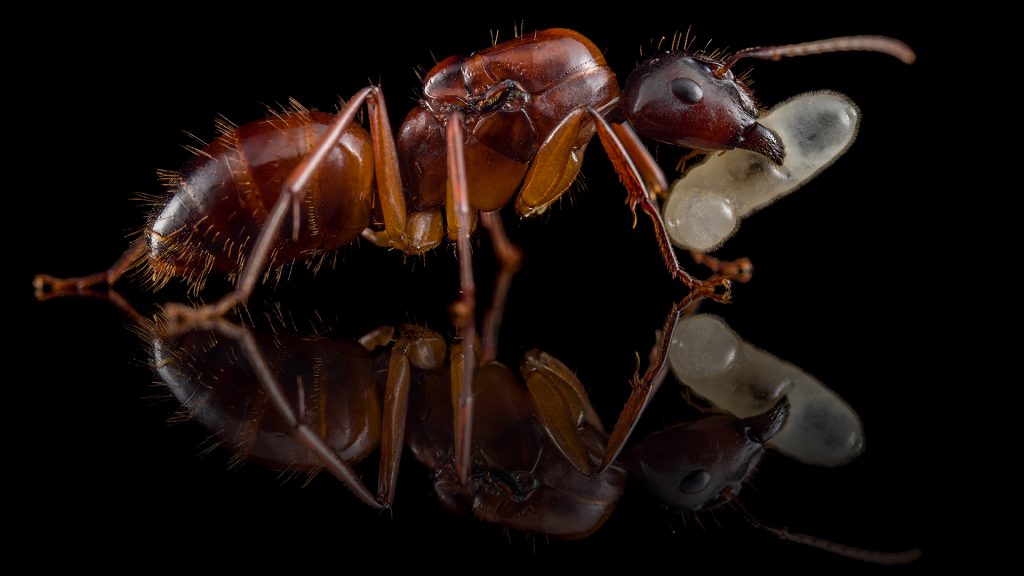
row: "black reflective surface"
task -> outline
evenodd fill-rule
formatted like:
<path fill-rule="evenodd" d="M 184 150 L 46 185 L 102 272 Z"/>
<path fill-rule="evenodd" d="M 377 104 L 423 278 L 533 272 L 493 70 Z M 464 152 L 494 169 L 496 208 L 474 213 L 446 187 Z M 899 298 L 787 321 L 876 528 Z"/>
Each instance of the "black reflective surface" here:
<path fill-rule="evenodd" d="M 113 307 L 98 301 L 64 299 L 36 304 L 29 285 L 32 273 L 81 274 L 103 269 L 127 246 L 123 233 L 142 224 L 144 209 L 127 198 L 158 191 L 154 169 L 176 167 L 186 159 L 181 129 L 209 138 L 216 113 L 240 123 L 263 115 L 263 106 L 295 97 L 312 106 L 332 110 L 337 95 L 350 96 L 369 78 L 382 81 L 396 125 L 411 105 L 412 65 L 487 45 L 489 26 L 511 34 L 512 15 L 448 25 L 440 15 L 414 26 L 361 20 L 337 32 L 326 24 L 334 18 L 257 19 L 246 24 L 204 23 L 182 36 L 196 21 L 183 17 L 43 36 L 70 47 L 62 60 L 51 62 L 49 82 L 23 84 L 24 96 L 40 114 L 22 139 L 25 155 L 52 158 L 18 194 L 23 207 L 12 213 L 35 229 L 7 242 L 24 260 L 9 277 L 18 332 L 11 360 L 27 366 L 21 377 L 11 377 L 8 410 L 18 415 L 11 437 L 18 487 L 11 495 L 28 506 L 11 519 L 24 541 L 53 543 L 86 561 L 125 562 L 119 550 L 129 547 L 151 558 L 186 558 L 201 548 L 231 563 L 268 556 L 293 564 L 391 563 L 396 554 L 456 570 L 482 570 L 512 562 L 602 565 L 603 559 L 633 557 L 642 567 L 657 558 L 677 570 L 799 565 L 872 569 L 757 532 L 728 511 L 687 521 L 663 511 L 632 484 L 611 521 L 590 539 L 575 543 L 547 542 L 452 515 L 437 503 L 427 474 L 407 457 L 393 514 L 366 509 L 326 474 L 305 485 L 252 465 L 228 470 L 226 454 L 203 452 L 207 433 L 194 424 L 167 424 L 174 410 L 147 364 L 145 348 Z M 766 106 L 810 89 L 836 89 L 853 98 L 864 114 L 860 136 L 847 155 L 803 189 L 744 221 L 722 254 L 751 257 L 756 267 L 754 282 L 736 287 L 734 304 L 710 307 L 747 340 L 804 368 L 842 396 L 862 416 L 867 451 L 852 464 L 836 469 L 811 468 L 770 453 L 743 499 L 746 505 L 767 519 L 841 542 L 879 549 L 925 548 L 918 569 L 935 564 L 933 533 L 945 503 L 933 501 L 921 487 L 933 482 L 934 418 L 923 399 L 937 394 L 936 357 L 909 347 L 937 324 L 925 302 L 933 283 L 915 260 L 936 247 L 921 200 L 931 192 L 920 178 L 936 169 L 932 158 L 917 150 L 929 116 L 919 111 L 934 46 L 911 27 L 882 23 L 868 16 L 815 29 L 727 21 L 720 13 L 614 17 L 602 23 L 522 14 L 529 29 L 561 25 L 578 29 L 602 47 L 622 80 L 638 59 L 637 46 L 691 24 L 700 40 L 737 48 L 852 33 L 886 33 L 917 48 L 921 62 L 912 68 L 872 55 L 838 55 L 756 65 L 754 90 Z M 622 192 L 601 150 L 592 145 L 583 171 L 585 187 L 536 220 L 508 224 L 527 257 L 511 294 L 500 356 L 514 364 L 524 351 L 539 346 L 572 367 L 589 390 L 607 426 L 617 414 L 639 355 L 644 358 L 677 292 L 664 271 L 646 219 L 633 230 Z M 450 246 L 409 261 L 366 245 L 345 252 L 338 269 L 309 284 L 300 278 L 277 289 L 281 299 L 309 300 L 309 285 L 336 307 L 328 319 L 349 338 L 379 325 L 413 321 L 449 334 L 446 307 L 454 295 L 457 271 Z M 649 429 L 671 421 L 678 388 L 671 376 L 643 422 Z M 475 249 L 482 295 L 494 274 L 487 241 Z M 150 313 L 151 297 L 129 286 L 124 294 Z M 661 146 L 662 165 L 670 169 L 678 153 Z M 400 60 L 374 48 L 378 43 L 404 53 Z M 156 298 L 179 298 L 173 289 Z"/>

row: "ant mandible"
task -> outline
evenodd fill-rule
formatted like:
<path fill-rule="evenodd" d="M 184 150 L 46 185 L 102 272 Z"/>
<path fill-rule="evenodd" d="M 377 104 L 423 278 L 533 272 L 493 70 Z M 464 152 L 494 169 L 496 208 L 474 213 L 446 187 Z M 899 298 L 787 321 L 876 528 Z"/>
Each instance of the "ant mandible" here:
<path fill-rule="evenodd" d="M 35 277 L 38 292 L 78 291 L 100 283 L 112 284 L 138 261 L 148 260 L 156 284 L 181 276 L 197 291 L 211 270 L 238 274 L 236 289 L 215 303 L 198 308 L 169 303 L 164 312 L 177 321 L 221 316 L 247 300 L 264 271 L 346 245 L 361 234 L 379 244 L 417 255 L 440 244 L 446 219 L 449 239 L 455 239 L 460 266 L 461 297 L 452 310 L 466 351 L 460 370 L 452 370 L 453 396 L 457 396 L 455 458 L 460 480 L 468 479 L 475 333 L 475 292 L 469 239 L 477 211 L 492 237 L 504 273 L 495 294 L 502 295 L 519 258 L 494 213 L 515 198 L 516 212 L 524 217 L 541 212 L 565 192 L 577 176 L 587 144 L 596 133 L 624 185 L 630 210 L 642 209 L 653 222 L 659 248 L 670 274 L 698 294 L 728 298 L 729 278 L 695 279 L 679 265 L 652 196 L 667 192 L 666 178 L 638 136 L 703 151 L 744 148 L 778 163 L 784 158 L 784 142 L 756 121 L 758 110 L 749 88 L 730 71 L 743 58 L 770 59 L 850 50 L 882 52 L 911 63 L 915 54 L 903 43 L 887 37 L 855 36 L 783 46 L 745 49 L 723 61 L 702 53 L 664 52 L 646 60 L 629 76 L 621 92 L 615 75 L 595 45 L 574 30 L 550 29 L 518 37 L 465 57 L 453 56 L 438 63 L 424 78 L 422 98 L 400 126 L 396 144 L 380 87 L 370 85 L 357 92 L 335 116 L 299 109 L 238 127 L 228 126 L 181 174 L 170 177 L 174 193 L 139 238 L 108 271 L 79 278 Z M 605 469 L 617 457 L 653 391 L 653 386 L 635 385 L 629 403 L 616 424 L 600 468 Z M 494 348 L 496 322 L 486 321 L 483 361 Z M 353 121 L 364 104 L 369 114 L 369 133 Z M 370 230 L 377 210 L 383 218 L 383 230 Z"/>

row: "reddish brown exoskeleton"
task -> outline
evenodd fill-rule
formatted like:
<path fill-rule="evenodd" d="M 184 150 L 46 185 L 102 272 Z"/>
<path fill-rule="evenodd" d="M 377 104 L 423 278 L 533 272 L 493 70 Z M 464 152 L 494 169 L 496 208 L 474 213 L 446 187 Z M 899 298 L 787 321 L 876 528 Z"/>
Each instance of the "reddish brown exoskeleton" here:
<path fill-rule="evenodd" d="M 143 320 L 139 325 L 152 347 L 156 371 L 190 417 L 198 420 L 236 450 L 235 458 L 252 460 L 277 469 L 328 470 L 363 502 L 376 508 L 390 506 L 395 494 L 399 462 L 404 444 L 409 379 L 413 369 L 435 371 L 445 366 L 446 342 L 433 331 L 414 326 L 378 329 L 357 342 L 284 332 L 258 332 L 219 318 L 194 324 L 193 330 L 167 332 L 162 325 Z M 380 448 L 380 474 L 376 496 L 367 488 L 352 466 Z"/>
<path fill-rule="evenodd" d="M 518 372 L 498 362 L 481 363 L 474 376 L 477 415 L 471 450 L 473 465 L 468 483 L 459 480 L 452 456 L 455 441 L 451 398 L 446 381 L 451 378 L 445 371 L 419 374 L 411 392 L 408 446 L 417 459 L 430 471 L 437 497 L 451 510 L 517 530 L 567 539 L 584 538 L 602 526 L 612 513 L 625 488 L 625 469 L 615 464 L 599 474 L 587 475 L 574 466 L 553 440 L 558 434 L 545 415 L 562 405 L 565 418 L 560 420 L 572 426 L 581 455 L 588 459 L 599 459 L 604 451 L 607 436 L 578 379 L 567 366 L 549 355 L 535 350 L 524 355 Z M 556 395 L 560 401 L 556 406 L 551 395 Z"/>
<path fill-rule="evenodd" d="M 520 530 L 574 539 L 591 534 L 608 519 L 625 486 L 625 470 L 616 466 L 592 478 L 575 469 L 545 434 L 543 419 L 536 418 L 538 410 L 550 410 L 555 406 L 532 396 L 537 389 L 560 390 L 579 413 L 580 422 L 572 425 L 589 454 L 598 459 L 604 449 L 604 431 L 580 384 L 570 370 L 553 357 L 534 351 L 524 359 L 521 379 L 499 362 L 481 363 L 475 374 L 481 419 L 476 424 L 473 473 L 470 482 L 462 485 L 456 477 L 453 458 L 453 425 L 448 348 L 443 338 L 428 329 L 411 325 L 373 330 L 357 342 L 293 333 L 289 329 L 259 332 L 221 319 L 195 323 L 191 330 L 173 334 L 128 309 L 151 348 L 155 369 L 189 418 L 198 420 L 217 437 L 217 442 L 233 448 L 235 461 L 249 460 L 277 469 L 316 471 L 325 467 L 366 504 L 376 507 L 390 506 L 395 496 L 400 457 L 407 438 L 414 455 L 431 470 L 438 496 L 449 508 L 468 509 L 484 520 Z M 380 471 L 376 497 L 352 466 L 379 449 Z M 451 358 L 459 357 L 461 344 L 454 344 Z"/>
<path fill-rule="evenodd" d="M 765 412 L 741 419 L 726 413 L 709 414 L 695 420 L 678 424 L 652 434 L 628 454 L 630 473 L 644 483 L 649 493 L 671 508 L 686 511 L 699 511 L 727 504 L 739 511 L 750 524 L 780 538 L 866 562 L 887 565 L 908 564 L 921 556 L 921 549 L 886 552 L 849 546 L 768 523 L 751 514 L 736 497 L 765 453 L 767 442 L 784 427 L 790 414 L 790 405 L 784 397 Z"/>
<path fill-rule="evenodd" d="M 697 294 L 728 298 L 729 279 L 695 280 L 678 264 L 652 196 L 666 191 L 666 178 L 637 135 L 700 150 L 749 149 L 777 162 L 784 156 L 784 142 L 756 122 L 757 110 L 749 89 L 729 70 L 741 58 L 768 59 L 845 50 L 877 50 L 911 62 L 914 54 L 903 43 L 889 38 L 856 36 L 788 46 L 743 50 L 724 62 L 700 53 L 672 52 L 648 58 L 631 74 L 622 90 L 599 50 L 587 39 L 572 30 L 554 29 L 529 34 L 470 55 L 443 60 L 425 77 L 421 101 L 402 123 L 396 143 L 380 89 L 372 85 L 357 92 L 335 116 L 298 110 L 239 127 L 229 126 L 173 181 L 174 195 L 150 222 L 145 234 L 106 272 L 67 280 L 37 276 L 38 291 L 79 290 L 101 282 L 113 283 L 135 262 L 146 258 L 158 283 L 175 276 L 187 278 L 195 290 L 212 270 L 238 275 L 237 289 L 214 304 L 197 309 L 168 304 L 168 317 L 193 320 L 223 315 L 248 298 L 263 272 L 297 258 L 308 259 L 351 242 L 361 233 L 378 243 L 415 255 L 440 243 L 446 221 L 448 236 L 456 240 L 460 264 L 461 298 L 453 310 L 467 353 L 460 369 L 452 371 L 452 389 L 460 409 L 455 411 L 456 459 L 459 479 L 468 479 L 475 335 L 475 292 L 469 241 L 476 212 L 492 236 L 503 270 L 484 334 L 483 361 L 493 358 L 497 314 L 519 255 L 504 236 L 494 212 L 515 199 L 516 212 L 523 216 L 539 213 L 564 193 L 577 176 L 587 144 L 596 133 L 627 190 L 627 203 L 652 217 L 660 251 L 671 274 Z M 621 450 L 654 389 L 650 382 L 638 382 L 612 433 L 599 469 L 607 468 Z M 368 108 L 369 132 L 353 122 L 364 103 Z M 375 225 L 374 212 L 379 212 L 384 225 Z"/>
<path fill-rule="evenodd" d="M 518 372 L 498 362 L 480 363 L 474 375 L 477 416 L 471 450 L 473 466 L 468 482 L 459 482 L 455 468 L 449 352 L 456 359 L 461 344 L 448 345 L 439 335 L 426 328 L 411 325 L 373 330 L 357 341 L 331 338 L 271 322 L 272 330 L 254 330 L 219 319 L 198 323 L 188 332 L 167 334 L 161 325 L 141 318 L 122 302 L 115 300 L 135 321 L 151 348 L 154 368 L 188 417 L 202 423 L 220 443 L 233 451 L 232 462 L 251 461 L 279 470 L 315 472 L 325 467 L 366 503 L 375 507 L 390 505 L 395 496 L 400 458 L 404 444 L 428 470 L 437 497 L 449 509 L 514 530 L 566 539 L 584 538 L 600 528 L 612 514 L 624 492 L 627 474 L 670 509 L 696 512 L 729 504 L 752 524 L 779 537 L 864 561 L 890 565 L 912 562 L 921 551 L 881 552 L 847 546 L 766 523 L 749 513 L 736 499 L 772 441 L 791 417 L 791 406 L 784 396 L 765 411 L 741 419 L 723 412 L 709 412 L 650 434 L 605 471 L 594 475 L 583 472 L 601 458 L 608 438 L 582 384 L 568 366 L 537 349 L 524 354 Z M 379 449 L 378 495 L 374 496 L 353 466 Z M 664 376 L 664 348 L 671 335 L 661 334 L 652 351 L 650 379 L 657 384 Z M 672 308 L 666 326 L 691 308 L 683 301 Z"/>

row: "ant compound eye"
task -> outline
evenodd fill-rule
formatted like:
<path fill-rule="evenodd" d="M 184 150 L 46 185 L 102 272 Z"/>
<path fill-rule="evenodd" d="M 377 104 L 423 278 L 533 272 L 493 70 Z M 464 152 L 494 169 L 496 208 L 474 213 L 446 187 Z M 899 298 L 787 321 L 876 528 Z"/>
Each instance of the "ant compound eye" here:
<path fill-rule="evenodd" d="M 699 102 L 703 99 L 703 90 L 697 82 L 688 78 L 675 78 L 671 84 L 671 90 L 673 94 L 677 99 L 686 104 L 695 104 Z"/>
<path fill-rule="evenodd" d="M 684 476 L 680 482 L 678 487 L 680 492 L 686 494 L 696 494 L 704 490 L 709 484 L 711 480 L 711 475 L 706 471 L 702 469 L 697 469 Z"/>

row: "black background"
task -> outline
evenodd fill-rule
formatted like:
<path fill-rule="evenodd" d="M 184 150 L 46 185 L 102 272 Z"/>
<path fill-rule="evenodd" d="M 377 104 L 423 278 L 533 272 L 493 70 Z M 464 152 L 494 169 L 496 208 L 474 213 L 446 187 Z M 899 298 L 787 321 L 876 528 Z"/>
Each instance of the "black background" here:
<path fill-rule="evenodd" d="M 937 45 L 917 27 L 866 11 L 795 27 L 791 14 L 746 13 L 730 8 L 679 8 L 670 13 L 546 16 L 524 9 L 486 17 L 420 7 L 405 25 L 393 21 L 400 8 L 379 4 L 380 17 L 352 19 L 346 13 L 273 12 L 216 17 L 181 7 L 119 25 L 103 13 L 61 14 L 64 30 L 38 16 L 27 24 L 36 36 L 11 63 L 17 155 L 8 165 L 19 173 L 12 223 L 29 227 L 6 240 L 14 259 L 12 320 L 25 320 L 12 362 L 28 366 L 27 375 L 12 379 L 16 453 L 19 542 L 49 544 L 82 562 L 127 563 L 129 548 L 154 562 L 193 562 L 201 550 L 221 562 L 335 565 L 410 561 L 445 570 L 485 570 L 523 564 L 606 566 L 608 558 L 634 559 L 641 570 L 657 561 L 674 570 L 771 566 L 868 567 L 756 533 L 733 514 L 702 518 L 704 527 L 660 511 L 633 487 L 608 525 L 589 540 L 570 544 L 514 534 L 449 514 L 434 502 L 425 472 L 410 458 L 405 465 L 393 514 L 368 511 L 329 476 L 304 486 L 252 465 L 227 471 L 225 454 L 200 455 L 205 434 L 197 425 L 168 425 L 174 407 L 154 381 L 143 344 L 125 329 L 126 320 L 104 302 L 65 299 L 36 304 L 28 282 L 36 271 L 68 276 L 102 270 L 125 248 L 125 236 L 141 225 L 145 208 L 131 198 L 159 190 L 153 171 L 185 162 L 183 130 L 209 139 L 217 113 L 239 123 L 264 116 L 264 108 L 293 98 L 328 111 L 370 81 L 382 83 L 395 125 L 413 104 L 417 82 L 411 67 L 489 45 L 489 28 L 511 37 L 513 20 L 525 19 L 525 30 L 562 26 L 577 29 L 602 47 L 621 80 L 657 39 L 691 27 L 700 44 L 736 48 L 859 33 L 890 34 L 916 48 L 920 61 L 911 68 L 877 55 L 835 55 L 755 65 L 754 90 L 766 106 L 810 89 L 833 89 L 849 95 L 864 112 L 860 136 L 848 154 L 804 189 L 748 219 L 722 253 L 751 256 L 757 268 L 753 283 L 736 287 L 734 304 L 707 308 L 724 316 L 743 338 L 811 372 L 844 397 L 864 419 L 868 451 L 843 469 L 813 469 L 771 454 L 743 499 L 763 517 L 837 541 L 882 549 L 922 546 L 926 554 L 915 568 L 934 566 L 942 555 L 933 536 L 942 505 L 921 489 L 932 480 L 933 417 L 921 400 L 943 384 L 944 361 L 921 347 L 939 333 L 928 300 L 940 284 L 922 259 L 935 243 L 925 200 L 935 166 L 918 143 L 930 141 L 926 104 Z M 648 350 L 677 291 L 664 273 L 646 220 L 632 230 L 622 191 L 602 151 L 593 146 L 584 169 L 586 187 L 536 221 L 508 221 L 527 258 L 510 300 L 501 356 L 512 363 L 526 349 L 541 346 L 574 368 L 611 421 L 636 362 Z M 365 245 L 345 252 L 342 265 L 316 284 L 344 336 L 403 319 L 426 323 L 441 331 L 457 277 L 451 247 L 408 262 Z M 677 398 L 671 376 L 649 417 L 652 428 Z M 483 290 L 492 272 L 488 243 L 481 240 L 475 253 Z M 147 314 L 155 301 L 129 281 L 123 292 Z M 307 298 L 307 282 L 266 293 Z M 662 146 L 658 156 L 668 170 L 679 154 Z M 41 46 L 58 47 L 58 56 L 39 58 Z M 173 289 L 157 296 L 158 301 L 182 297 Z M 67 558 L 36 556 L 42 565 Z"/>

